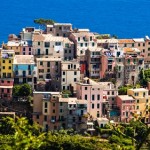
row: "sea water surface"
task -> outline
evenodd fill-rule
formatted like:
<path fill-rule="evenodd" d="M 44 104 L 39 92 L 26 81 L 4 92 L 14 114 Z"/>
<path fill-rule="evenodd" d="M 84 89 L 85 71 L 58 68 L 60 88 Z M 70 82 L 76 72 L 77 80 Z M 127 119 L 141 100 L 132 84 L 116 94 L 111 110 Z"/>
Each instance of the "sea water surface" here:
<path fill-rule="evenodd" d="M 19 34 L 23 27 L 30 26 L 35 26 L 33 20 L 37 18 L 41 18 L 52 19 L 58 22 L 67 23 L 72 23 L 74 28 L 89 28 L 91 32 L 96 32 L 106 34 L 115 34 L 120 38 L 143 37 L 146 35 L 150 35 L 150 0 L 1 0 L 0 3 L 0 42 L 7 40 L 7 36 L 12 33 Z"/>

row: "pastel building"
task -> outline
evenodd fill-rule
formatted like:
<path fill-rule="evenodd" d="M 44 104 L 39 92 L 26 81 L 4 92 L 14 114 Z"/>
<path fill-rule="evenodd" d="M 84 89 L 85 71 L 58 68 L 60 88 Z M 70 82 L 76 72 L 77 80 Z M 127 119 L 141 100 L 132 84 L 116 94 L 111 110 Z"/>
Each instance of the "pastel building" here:
<path fill-rule="evenodd" d="M 27 83 L 31 85 L 33 85 L 33 81 L 34 67 L 35 66 L 34 57 L 33 55 L 16 55 L 14 58 L 13 66 L 14 76 L 14 83 L 16 84 Z"/>
<path fill-rule="evenodd" d="M 124 66 L 125 64 L 125 71 L 124 69 L 125 77 L 124 75 L 125 79 L 125 84 L 132 84 L 132 85 L 136 84 L 136 83 L 139 79 L 139 74 L 142 68 L 143 70 L 144 66 L 144 58 L 141 54 L 140 50 L 139 50 L 136 48 L 124 48 L 125 61 Z"/>
<path fill-rule="evenodd" d="M 57 36 L 68 37 L 69 36 L 71 31 L 72 31 L 72 24 L 68 23 L 54 23 L 54 25 L 47 25 L 46 28 L 46 33 L 49 34 L 54 34 L 52 35 Z"/>
<path fill-rule="evenodd" d="M 76 83 L 77 98 L 80 99 L 87 100 L 87 111 L 94 119 L 98 118 L 102 116 L 102 110 L 103 94 L 103 90 L 101 86 L 96 82 L 86 77 L 86 78 L 83 79 L 83 81 L 79 82 Z"/>
<path fill-rule="evenodd" d="M 54 36 L 51 34 L 37 34 L 39 35 L 34 35 L 32 40 L 33 44 L 34 55 L 37 57 L 54 57 L 61 58 L 67 60 L 72 60 L 74 57 L 74 46 L 73 42 L 71 42 L 68 38 L 64 37 Z"/>
<path fill-rule="evenodd" d="M 36 122 L 43 127 L 44 130 L 57 130 L 64 129 L 73 128 L 78 131 L 82 130 L 86 130 L 87 126 L 86 127 L 87 120 L 84 116 L 86 113 L 87 115 L 87 101 L 83 100 L 77 100 L 77 98 L 69 98 L 65 96 L 61 95 L 61 93 L 57 92 L 39 92 L 35 91 L 34 93 L 33 91 L 33 121 Z"/>
<path fill-rule="evenodd" d="M 54 91 L 61 91 L 61 58 L 50 57 L 48 58 L 37 58 L 36 61 L 37 67 L 36 65 L 37 69 L 37 84 L 36 88 L 39 90 Z"/>
<path fill-rule="evenodd" d="M 86 63 L 87 67 L 85 68 L 87 68 L 86 73 L 89 78 L 93 78 L 97 79 L 100 78 L 100 74 L 101 62 L 101 58 L 100 60 L 101 56 L 101 52 L 102 48 L 97 48 L 95 49 L 88 49 L 86 52 L 85 59 L 86 57 Z"/>
<path fill-rule="evenodd" d="M 95 39 L 95 35 L 91 32 L 90 33 L 89 29 L 78 29 L 78 30 L 71 33 L 69 37 L 71 41 L 72 40 L 74 42 L 75 46 L 75 57 L 80 57 L 80 59 L 85 60 L 83 59 L 85 58 L 81 57 L 85 55 L 85 51 L 88 49 L 92 48 L 96 48 L 97 46 Z"/>
<path fill-rule="evenodd" d="M 1 99 L 6 100 L 12 100 L 12 93 L 14 80 L 12 79 L 0 79 L 0 95 Z"/>
<path fill-rule="evenodd" d="M 47 131 L 48 130 L 54 130 L 59 129 L 59 123 L 58 121 L 59 117 L 59 113 L 58 109 L 59 105 L 59 101 L 58 96 L 59 98 L 60 94 L 59 92 L 40 92 L 37 91 L 33 92 L 33 121 L 37 123 L 43 127 L 43 130 Z"/>
<path fill-rule="evenodd" d="M 97 46 L 98 48 L 102 48 L 112 50 L 117 50 L 118 48 L 118 39 L 97 39 Z"/>
<path fill-rule="evenodd" d="M 2 50 L 1 48 L 0 57 L 0 68 L 1 66 L 0 75 L 0 94 L 1 98 L 3 98 L 5 100 L 12 100 L 12 92 L 14 79 L 13 78 L 13 65 L 14 55 L 14 51 L 12 50 Z"/>
<path fill-rule="evenodd" d="M 79 62 L 75 61 L 77 60 L 74 60 L 70 61 L 62 61 L 61 64 L 61 78 L 62 76 L 61 84 L 62 90 L 70 90 L 70 85 L 80 81 L 80 66 Z"/>
<path fill-rule="evenodd" d="M 132 96 L 135 100 L 135 114 L 139 116 L 137 117 L 141 117 L 143 122 L 145 123 L 149 123 L 150 119 L 149 121 L 150 116 L 149 112 L 150 104 L 150 95 L 148 93 L 148 89 L 140 88 L 136 88 L 138 89 L 128 89 L 127 91 L 127 95 Z"/>
<path fill-rule="evenodd" d="M 130 120 L 134 118 L 135 109 L 135 105 L 136 101 L 132 96 L 126 95 L 119 95 L 116 97 L 117 107 L 119 108 L 120 116 L 120 121 L 126 123 L 130 122 Z"/>

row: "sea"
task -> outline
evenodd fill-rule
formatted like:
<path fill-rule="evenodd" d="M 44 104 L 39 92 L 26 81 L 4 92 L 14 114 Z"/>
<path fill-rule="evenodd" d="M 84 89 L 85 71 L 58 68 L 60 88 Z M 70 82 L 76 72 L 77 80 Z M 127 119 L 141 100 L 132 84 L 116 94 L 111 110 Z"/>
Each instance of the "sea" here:
<path fill-rule="evenodd" d="M 147 35 L 150 36 L 150 0 L 1 0 L 0 3 L 0 42 L 5 41 L 6 43 L 8 35 L 13 33 L 17 35 L 24 27 L 29 27 L 34 26 L 37 28 L 42 28 L 39 26 L 34 24 L 34 19 L 42 18 L 55 20 L 56 22 L 63 23 L 72 23 L 74 28 L 86 28 L 90 29 L 90 31 L 102 34 L 107 34 L 116 35 L 120 38 L 138 38 L 143 37 Z"/>

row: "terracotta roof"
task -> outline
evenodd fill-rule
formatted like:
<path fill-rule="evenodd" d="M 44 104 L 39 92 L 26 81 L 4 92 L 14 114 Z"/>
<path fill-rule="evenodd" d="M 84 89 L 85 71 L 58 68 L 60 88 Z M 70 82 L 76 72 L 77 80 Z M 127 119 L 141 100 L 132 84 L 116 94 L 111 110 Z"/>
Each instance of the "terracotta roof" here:
<path fill-rule="evenodd" d="M 135 43 L 133 39 L 120 39 L 118 40 L 120 45 L 121 44 L 127 43 L 127 44 L 131 43 Z"/>

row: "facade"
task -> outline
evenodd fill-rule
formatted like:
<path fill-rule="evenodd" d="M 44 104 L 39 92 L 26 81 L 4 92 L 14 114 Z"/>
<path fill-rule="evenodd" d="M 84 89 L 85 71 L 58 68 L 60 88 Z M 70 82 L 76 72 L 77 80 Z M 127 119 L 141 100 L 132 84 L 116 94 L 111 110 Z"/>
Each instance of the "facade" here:
<path fill-rule="evenodd" d="M 81 56 L 85 56 L 85 51 L 88 49 L 92 48 L 96 48 L 97 46 L 96 42 L 95 41 L 95 37 L 93 33 L 88 30 L 90 29 L 78 29 L 78 30 L 71 33 L 69 37 L 71 41 L 73 41 L 75 45 L 75 57 L 79 57 L 83 62 L 84 59 L 85 58 Z"/>
<path fill-rule="evenodd" d="M 12 92 L 14 79 L 13 78 L 13 65 L 14 55 L 14 51 L 12 50 L 1 50 L 0 55 L 0 64 L 1 68 L 0 73 L 0 92 L 1 98 L 3 98 L 5 100 L 12 100 Z"/>
<path fill-rule="evenodd" d="M 46 131 L 50 129 L 53 130 L 54 130 L 58 129 L 59 125 L 58 119 L 59 119 L 58 105 L 59 107 L 58 98 L 56 98 L 60 96 L 60 93 L 58 92 L 39 92 L 35 91 L 34 93 L 33 91 L 33 121 L 36 122 L 44 128 L 42 129 Z"/>
<path fill-rule="evenodd" d="M 80 99 L 87 100 L 87 111 L 94 119 L 98 118 L 102 116 L 102 110 L 103 94 L 103 90 L 101 86 L 96 82 L 86 77 L 86 78 L 83 79 L 83 81 L 79 82 L 76 83 L 77 98 Z"/>
<path fill-rule="evenodd" d="M 43 126 L 44 130 L 52 130 L 73 128 L 79 131 L 84 130 L 86 130 L 87 127 L 86 124 L 87 119 L 83 115 L 87 113 L 86 107 L 87 109 L 87 105 L 86 101 L 82 100 L 77 100 L 77 98 L 63 98 L 63 94 L 62 96 L 59 92 L 38 92 L 36 91 L 32 94 L 34 94 L 33 101 L 33 120 L 42 126 Z"/>
<path fill-rule="evenodd" d="M 32 41 L 33 39 L 33 45 L 34 55 L 37 57 L 50 57 L 48 56 L 53 57 L 51 56 L 55 57 L 60 58 L 67 60 L 72 60 L 74 57 L 74 46 L 73 42 L 71 42 L 68 38 L 64 37 L 53 36 L 52 34 L 37 34 L 39 35 L 34 35 Z"/>
<path fill-rule="evenodd" d="M 61 89 L 64 90 L 70 90 L 70 85 L 80 81 L 80 66 L 79 62 L 75 61 L 77 60 L 73 60 L 71 61 L 62 61 L 61 64 L 61 79 L 62 77 L 61 84 Z"/>
<path fill-rule="evenodd" d="M 54 23 L 54 25 L 47 25 L 46 28 L 46 33 L 49 34 L 53 34 L 55 36 L 68 37 L 69 36 L 71 31 L 72 31 L 72 24 L 68 23 Z"/>
<path fill-rule="evenodd" d="M 14 76 L 14 83 L 16 84 L 27 83 L 31 85 L 35 85 L 33 83 L 35 82 L 32 80 L 34 80 L 33 76 L 34 72 L 34 65 L 35 67 L 34 56 L 32 55 L 16 55 L 14 58 L 13 66 Z"/>
<path fill-rule="evenodd" d="M 46 91 L 44 90 L 49 91 L 61 91 L 61 58 L 55 58 L 51 57 L 53 58 L 38 58 L 36 59 L 37 69 L 37 84 L 36 89 Z M 43 87 L 40 87 L 41 86 Z"/>
<path fill-rule="evenodd" d="M 100 78 L 100 74 L 101 62 L 101 58 L 100 60 L 101 56 L 101 51 L 102 49 L 100 48 L 96 48 L 98 49 L 88 49 L 86 52 L 85 59 L 86 57 L 87 68 L 86 66 L 87 70 L 86 69 L 87 73 L 86 73 L 89 78 L 93 78 L 96 79 Z"/>
<path fill-rule="evenodd" d="M 150 101 L 150 97 L 148 93 L 148 89 L 140 88 L 136 88 L 138 89 L 128 89 L 127 92 L 128 95 L 133 97 L 135 100 L 135 114 L 142 118 L 143 122 L 148 123 L 149 123 L 150 119 L 149 121 L 149 111 Z"/>
<path fill-rule="evenodd" d="M 126 123 L 127 123 L 132 119 L 134 118 L 135 108 L 135 104 L 136 100 L 131 96 L 125 95 L 119 95 L 116 97 L 117 107 L 119 108 L 120 114 L 120 121 Z"/>
<path fill-rule="evenodd" d="M 141 55 L 140 50 L 139 50 L 136 48 L 124 48 L 123 51 L 124 49 L 125 61 L 125 76 L 123 77 L 125 77 L 124 81 L 125 79 L 125 84 L 128 84 L 135 85 L 139 79 L 139 74 L 142 68 L 143 70 L 144 66 L 144 57 Z"/>

